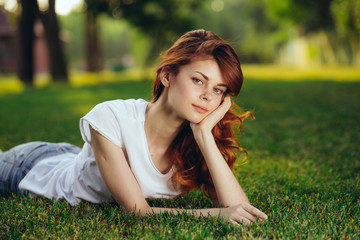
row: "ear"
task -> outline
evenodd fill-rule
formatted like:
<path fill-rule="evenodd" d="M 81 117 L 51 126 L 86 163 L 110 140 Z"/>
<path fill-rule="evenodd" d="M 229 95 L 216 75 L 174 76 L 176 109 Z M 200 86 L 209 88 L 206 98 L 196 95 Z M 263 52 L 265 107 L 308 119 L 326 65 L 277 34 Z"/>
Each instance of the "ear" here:
<path fill-rule="evenodd" d="M 161 82 L 164 86 L 165 87 L 169 87 L 170 85 L 170 75 L 171 75 L 170 71 L 166 68 L 165 69 L 163 68 L 160 73 L 160 78 Z"/>

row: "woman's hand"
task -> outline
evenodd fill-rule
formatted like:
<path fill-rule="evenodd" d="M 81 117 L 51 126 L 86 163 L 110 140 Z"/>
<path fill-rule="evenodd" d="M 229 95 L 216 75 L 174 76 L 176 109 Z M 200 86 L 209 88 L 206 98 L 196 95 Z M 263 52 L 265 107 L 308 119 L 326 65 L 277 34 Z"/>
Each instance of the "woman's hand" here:
<path fill-rule="evenodd" d="M 215 193 L 212 198 L 221 205 L 231 207 L 217 209 L 217 213 L 211 211 L 211 215 L 216 216 L 216 215 L 228 220 L 233 224 L 243 224 L 248 225 L 257 220 L 267 220 L 267 215 L 250 204 L 247 197 L 226 161 L 217 146 L 211 131 L 214 127 L 225 115 L 231 106 L 231 100 L 230 96 L 226 96 L 220 105 L 200 122 L 196 124 L 194 123 L 190 123 L 194 137 L 203 155 L 213 182 Z"/>
<path fill-rule="evenodd" d="M 224 99 L 222 103 L 212 112 L 207 116 L 200 122 L 196 124 L 197 123 L 190 123 L 195 138 L 201 133 L 211 133 L 211 131 L 214 127 L 224 116 L 231 106 L 231 99 L 229 95 L 227 95 Z"/>
<path fill-rule="evenodd" d="M 260 221 L 267 220 L 267 215 L 258 209 L 252 206 L 251 204 L 247 203 L 241 203 L 241 204 L 226 208 L 221 209 L 220 216 L 224 218 L 229 220 L 229 222 L 236 225 L 241 224 L 248 225 L 254 222 L 258 219 Z"/>

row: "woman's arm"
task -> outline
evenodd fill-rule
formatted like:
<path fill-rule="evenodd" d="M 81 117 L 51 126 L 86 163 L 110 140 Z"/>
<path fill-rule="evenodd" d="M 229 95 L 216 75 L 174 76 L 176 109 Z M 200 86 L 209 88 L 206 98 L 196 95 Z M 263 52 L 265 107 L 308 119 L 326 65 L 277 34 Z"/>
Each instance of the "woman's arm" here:
<path fill-rule="evenodd" d="M 217 199 L 220 205 L 225 207 L 232 206 L 242 203 L 249 203 L 248 199 L 241 187 L 235 176 L 220 152 L 215 142 L 213 135 L 210 133 L 203 132 L 201 137 L 201 141 L 197 141 L 197 142 L 207 164 L 211 177 L 213 181 L 216 193 Z"/>
<path fill-rule="evenodd" d="M 91 127 L 91 144 L 98 167 L 105 184 L 114 198 L 120 206 L 122 206 L 126 212 L 140 211 L 140 214 L 149 207 L 142 193 L 139 185 L 129 166 L 122 149 L 103 136 Z"/>
<path fill-rule="evenodd" d="M 146 201 L 142 193 L 139 185 L 135 177 L 132 172 L 123 152 L 121 148 L 113 143 L 91 128 L 91 143 L 97 164 L 105 184 L 113 197 L 122 208 L 128 213 L 134 212 L 141 215 L 157 213 L 169 212 L 176 214 L 183 212 L 194 214 L 196 216 L 207 216 L 209 215 L 226 219 L 235 224 L 242 223 L 247 224 L 251 223 L 248 212 L 260 217 L 261 212 L 249 204 L 241 204 L 230 208 L 194 209 L 186 209 L 164 208 L 150 207 Z"/>
<path fill-rule="evenodd" d="M 217 146 L 211 131 L 216 124 L 222 119 L 231 106 L 231 100 L 229 96 L 227 96 L 222 103 L 214 112 L 207 116 L 204 120 L 197 124 L 191 123 L 191 127 L 193 131 L 194 137 L 203 155 L 209 170 L 211 177 L 213 181 L 216 194 L 216 199 L 221 206 L 230 207 L 240 205 L 245 203 L 249 205 L 249 200 L 220 152 Z M 258 217 L 265 219 L 268 217 L 262 212 Z M 254 217 L 249 216 L 251 220 Z M 214 193 L 212 197 L 214 200 Z"/>

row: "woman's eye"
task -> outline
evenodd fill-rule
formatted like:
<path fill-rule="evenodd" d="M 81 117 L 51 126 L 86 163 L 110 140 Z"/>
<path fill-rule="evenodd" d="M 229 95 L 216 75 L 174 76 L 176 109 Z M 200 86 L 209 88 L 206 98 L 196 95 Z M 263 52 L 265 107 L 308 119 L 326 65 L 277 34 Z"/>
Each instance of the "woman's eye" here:
<path fill-rule="evenodd" d="M 222 94 L 225 92 L 223 90 L 216 88 L 214 90 L 216 94 Z"/>
<path fill-rule="evenodd" d="M 200 85 L 204 84 L 203 83 L 200 79 L 194 78 L 192 78 L 192 80 L 195 84 Z"/>

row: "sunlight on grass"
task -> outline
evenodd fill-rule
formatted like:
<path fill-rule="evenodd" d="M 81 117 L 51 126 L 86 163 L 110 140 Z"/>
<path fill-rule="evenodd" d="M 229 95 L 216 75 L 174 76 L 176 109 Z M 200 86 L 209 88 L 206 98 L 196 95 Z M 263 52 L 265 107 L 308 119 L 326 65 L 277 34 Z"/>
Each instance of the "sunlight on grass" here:
<path fill-rule="evenodd" d="M 267 80 L 294 81 L 311 81 L 318 80 L 346 82 L 356 81 L 360 81 L 360 70 L 353 67 L 334 67 L 312 68 L 300 68 L 276 65 L 254 65 L 244 64 L 242 67 L 246 79 Z M 140 81 L 147 80 L 151 80 L 155 79 L 155 70 L 151 68 L 147 69 L 131 69 L 124 71 L 117 72 L 113 71 L 105 70 L 94 73 L 73 71 L 70 72 L 69 80 L 70 86 L 77 87 L 95 85 L 104 82 Z M 20 81 L 18 77 L 14 75 L 15 76 L 0 76 L 0 94 L 9 93 L 21 93 L 25 88 L 24 84 Z M 47 86 L 51 81 L 51 76 L 48 74 L 37 74 L 34 81 L 36 88 L 41 88 Z"/>
<path fill-rule="evenodd" d="M 9 93 L 19 93 L 23 91 L 24 89 L 24 85 L 17 77 L 13 76 L 14 77 L 1 77 L 0 80 L 0 94 Z"/>
<path fill-rule="evenodd" d="M 69 81 L 71 86 L 78 87 L 86 85 L 94 85 L 98 83 L 99 81 L 98 74 L 94 73 L 89 73 L 85 72 L 83 73 L 74 73 L 70 74 Z"/>
<path fill-rule="evenodd" d="M 353 67 L 324 67 L 320 68 L 316 67 L 312 68 L 300 68 L 288 66 L 274 65 L 248 65 L 246 64 L 242 66 L 245 78 L 248 78 L 260 80 L 274 80 L 291 81 L 314 80 L 328 80 L 344 82 L 355 81 L 360 81 L 360 70 Z"/>
<path fill-rule="evenodd" d="M 94 73 L 88 72 L 79 72 L 73 71 L 70 73 L 69 80 L 70 86 L 77 87 L 85 86 L 94 85 L 104 82 L 111 82 L 134 81 L 141 81 L 145 80 L 154 79 L 155 77 L 154 69 L 131 69 L 126 71 L 117 72 L 106 70 Z M 0 94 L 11 93 L 21 93 L 25 88 L 24 84 L 18 77 L 14 75 L 15 76 L 0 76 Z M 34 80 L 34 84 L 36 88 L 43 88 L 51 83 L 51 76 L 48 74 L 36 74 Z"/>
<path fill-rule="evenodd" d="M 35 75 L 34 83 L 35 87 L 40 88 L 42 88 L 48 85 L 51 81 L 51 76 L 52 75 L 44 73 L 46 74 L 39 74 Z"/>
<path fill-rule="evenodd" d="M 94 85 L 103 82 L 110 82 L 133 81 L 140 81 L 154 78 L 154 70 L 152 69 L 140 70 L 142 69 L 131 69 L 126 71 L 117 72 L 106 70 L 101 71 L 96 73 L 82 72 L 75 72 L 75 71 L 70 74 L 70 85 L 76 87 L 84 86 L 89 85 Z"/>
<path fill-rule="evenodd" d="M 19 93 L 23 92 L 25 88 L 25 84 L 16 76 L 3 76 L 1 77 L 0 78 L 0 94 L 9 93 Z M 34 86 L 37 88 L 42 88 L 46 86 L 51 82 L 51 78 L 49 74 L 36 74 L 34 78 Z"/>

